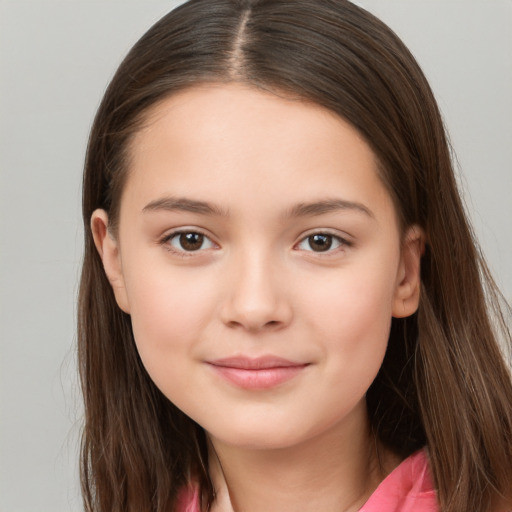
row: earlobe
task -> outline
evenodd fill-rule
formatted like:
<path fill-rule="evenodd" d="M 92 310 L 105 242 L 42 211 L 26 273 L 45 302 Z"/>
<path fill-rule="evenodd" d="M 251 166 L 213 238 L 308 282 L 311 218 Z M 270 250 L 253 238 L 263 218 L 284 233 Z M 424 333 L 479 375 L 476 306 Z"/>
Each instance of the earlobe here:
<path fill-rule="evenodd" d="M 401 251 L 401 258 L 394 298 L 392 316 L 398 318 L 408 317 L 417 311 L 419 303 L 421 280 L 421 258 L 424 252 L 425 244 L 425 232 L 418 226 L 414 225 L 407 229 Z"/>
<path fill-rule="evenodd" d="M 105 210 L 99 209 L 94 211 L 91 217 L 91 229 L 95 245 L 102 261 L 105 273 L 111 285 L 118 305 L 125 313 L 129 313 L 129 307 L 124 280 L 118 243 L 108 229 L 108 216 Z"/>

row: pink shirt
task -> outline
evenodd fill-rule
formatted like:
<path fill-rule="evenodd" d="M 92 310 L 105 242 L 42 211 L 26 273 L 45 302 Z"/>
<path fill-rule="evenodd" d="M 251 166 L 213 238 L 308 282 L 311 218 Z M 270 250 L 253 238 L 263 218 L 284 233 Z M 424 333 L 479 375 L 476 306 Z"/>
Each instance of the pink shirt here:
<path fill-rule="evenodd" d="M 430 474 L 427 456 L 425 450 L 420 450 L 406 459 L 384 479 L 359 512 L 438 512 L 439 508 L 437 503 L 436 494 Z M 176 512 L 199 512 L 199 502 L 197 492 L 185 491 L 180 498 Z"/>
<path fill-rule="evenodd" d="M 427 455 L 424 449 L 407 458 L 384 479 L 360 510 L 360 512 L 438 512 L 439 509 L 432 479 L 430 473 Z"/>

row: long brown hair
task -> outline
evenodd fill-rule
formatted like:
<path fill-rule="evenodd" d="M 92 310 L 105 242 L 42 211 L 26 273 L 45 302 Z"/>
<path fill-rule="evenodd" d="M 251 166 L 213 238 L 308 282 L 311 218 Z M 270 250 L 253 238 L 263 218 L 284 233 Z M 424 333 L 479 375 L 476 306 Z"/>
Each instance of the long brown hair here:
<path fill-rule="evenodd" d="M 457 190 L 446 134 L 433 94 L 417 63 L 398 37 L 377 18 L 346 0 L 190 0 L 161 19 L 135 45 L 120 66 L 106 92 L 94 122 L 88 146 L 83 185 L 83 213 L 85 233 L 85 254 L 80 287 L 78 324 L 79 366 L 85 403 L 81 472 L 85 507 L 88 512 L 160 512 L 172 510 L 178 491 L 192 478 L 200 484 L 203 510 L 207 510 L 215 495 L 208 475 L 206 442 L 203 430 L 167 400 L 152 382 L 141 363 L 133 339 L 130 318 L 118 308 L 93 242 L 89 219 L 96 208 L 107 210 L 114 233 L 121 195 L 129 169 L 128 148 L 150 107 L 177 91 L 202 82 L 243 82 L 251 86 L 303 98 L 328 108 L 352 124 L 362 134 L 377 156 L 381 177 L 393 199 L 403 227 L 418 223 L 427 235 L 427 248 L 422 260 L 422 293 L 418 312 L 407 319 L 393 319 L 387 354 L 378 376 L 366 394 L 371 425 L 378 439 L 402 458 L 427 445 L 442 512 L 490 512 L 497 500 L 512 507 L 512 386 L 510 373 L 496 338 L 509 348 L 512 340 L 503 314 L 511 312 L 500 296 L 477 247 Z"/>

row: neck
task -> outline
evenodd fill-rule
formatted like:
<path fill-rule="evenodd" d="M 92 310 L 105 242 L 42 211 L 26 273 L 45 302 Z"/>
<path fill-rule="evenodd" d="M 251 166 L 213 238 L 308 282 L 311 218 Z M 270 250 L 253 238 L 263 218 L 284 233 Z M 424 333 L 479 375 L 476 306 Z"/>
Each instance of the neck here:
<path fill-rule="evenodd" d="M 377 447 L 369 428 L 364 408 L 363 429 L 361 421 L 347 421 L 342 425 L 336 425 L 327 431 L 293 446 L 274 449 L 257 449 L 235 446 L 211 437 L 210 472 L 218 495 L 212 511 L 219 512 L 266 512 L 277 509 L 281 512 L 310 512 L 321 510 L 325 512 L 355 512 L 362 506 L 384 477 L 398 462 L 388 455 L 382 460 L 377 459 Z"/>

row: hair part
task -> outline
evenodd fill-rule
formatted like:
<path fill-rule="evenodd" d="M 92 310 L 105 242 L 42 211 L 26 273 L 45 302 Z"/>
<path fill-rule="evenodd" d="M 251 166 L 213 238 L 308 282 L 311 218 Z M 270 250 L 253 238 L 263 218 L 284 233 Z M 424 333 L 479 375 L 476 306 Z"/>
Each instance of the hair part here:
<path fill-rule="evenodd" d="M 427 249 L 422 261 L 422 294 L 418 313 L 406 319 L 393 319 L 387 352 L 381 370 L 367 394 L 369 418 L 377 439 L 403 458 L 427 444 L 442 512 L 491 511 L 496 498 L 512 503 L 512 387 L 510 375 L 495 338 L 500 335 L 508 347 L 512 341 L 504 315 L 511 313 L 506 304 L 500 305 L 500 296 L 476 244 L 457 189 L 444 127 L 432 92 L 416 61 L 396 35 L 373 15 L 345 0 L 190 0 L 161 19 L 137 43 L 123 61 L 105 93 L 92 128 L 86 158 L 83 187 L 85 250 L 78 306 L 79 367 L 85 404 L 85 424 L 82 441 L 82 488 L 87 512 L 160 512 L 171 510 L 180 490 L 194 477 L 202 490 L 202 510 L 207 510 L 215 498 L 208 472 L 206 439 L 203 430 L 165 398 L 151 381 L 136 350 L 129 316 L 119 310 L 93 241 L 89 220 L 97 207 L 108 211 L 111 232 L 116 232 L 123 189 L 130 172 L 130 145 L 154 106 L 176 92 L 205 82 L 237 82 L 318 103 L 348 121 L 364 137 L 378 159 L 381 178 L 389 191 L 403 227 L 418 223 L 427 235 Z"/>

